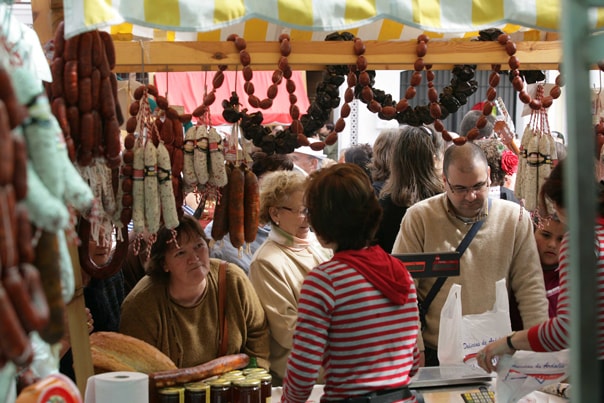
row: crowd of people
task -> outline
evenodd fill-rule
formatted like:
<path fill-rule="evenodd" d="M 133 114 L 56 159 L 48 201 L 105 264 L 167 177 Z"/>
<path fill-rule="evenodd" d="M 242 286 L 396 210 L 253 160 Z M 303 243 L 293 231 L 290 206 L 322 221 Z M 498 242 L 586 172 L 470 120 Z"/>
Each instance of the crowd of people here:
<path fill-rule="evenodd" d="M 205 228 L 192 216 L 184 213 L 175 231 L 161 228 L 146 257 L 132 244 L 126 265 L 116 278 L 91 282 L 85 295 L 95 330 L 117 331 L 139 338 L 158 348 L 180 367 L 191 367 L 223 355 L 242 352 L 256 358 L 258 365 L 271 371 L 273 386 L 283 386 L 283 402 L 306 402 L 315 383 L 324 383 L 324 400 L 335 401 L 372 394 L 386 395 L 386 401 L 416 401 L 407 386 L 419 366 L 437 366 L 441 312 L 453 283 L 460 284 L 463 315 L 489 312 L 496 298 L 496 282 L 505 278 L 509 295 L 510 323 L 514 332 L 486 346 L 476 355 L 478 365 L 490 372 L 496 369 L 493 358 L 519 350 L 554 351 L 569 347 L 569 258 L 561 157 L 541 188 L 540 207 L 528 212 L 514 194 L 514 180 L 520 157 L 503 144 L 493 132 L 494 121 L 488 119 L 478 139 L 459 145 L 446 144 L 434 128 L 405 126 L 381 131 L 373 145 L 361 144 L 339 151 L 340 163 L 332 146 L 326 153 L 302 146 L 290 155 L 255 153 L 251 168 L 260 181 L 260 224 L 249 254 L 232 247 L 227 236 L 219 243 L 211 242 L 212 221 Z M 403 263 L 392 255 L 455 250 L 459 251 L 460 275 L 448 278 L 413 278 Z M 604 278 L 604 189 L 601 185 L 599 218 L 596 227 L 599 278 Z M 462 120 L 460 135 L 466 135 L 483 113 L 472 111 Z M 604 363 L 604 329 L 600 327 L 598 356 Z M 604 292 L 602 286 L 599 295 L 600 320 L 604 315 Z M 324 129 L 310 142 L 321 141 L 328 133 Z"/>

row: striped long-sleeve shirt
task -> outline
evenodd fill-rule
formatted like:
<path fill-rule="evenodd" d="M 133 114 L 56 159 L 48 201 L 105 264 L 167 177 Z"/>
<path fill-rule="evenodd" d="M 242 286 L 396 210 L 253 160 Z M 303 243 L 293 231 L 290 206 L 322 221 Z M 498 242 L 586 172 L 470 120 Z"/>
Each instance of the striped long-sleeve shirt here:
<path fill-rule="evenodd" d="M 418 331 L 418 314 L 415 288 L 408 272 L 404 271 L 409 278 L 410 286 L 405 304 L 396 304 L 389 299 L 353 267 L 339 261 L 335 255 L 333 260 L 321 264 L 308 275 L 302 286 L 292 352 L 288 361 L 283 390 L 282 402 L 305 402 L 310 394 L 322 365 L 325 370 L 325 386 L 322 401 L 331 401 L 365 394 L 373 391 L 401 387 L 409 384 L 409 379 L 417 370 L 419 358 L 416 342 Z"/>
<path fill-rule="evenodd" d="M 558 298 L 557 315 L 540 325 L 536 325 L 529 329 L 528 338 L 532 349 L 539 352 L 550 351 L 556 351 L 568 348 L 570 340 L 570 313 L 569 268 L 570 260 L 568 254 L 568 233 L 562 242 L 560 250 L 560 293 Z M 597 270 L 597 298 L 598 348 L 598 356 L 600 360 L 604 360 L 604 226 L 600 221 L 595 230 L 595 246 Z"/>

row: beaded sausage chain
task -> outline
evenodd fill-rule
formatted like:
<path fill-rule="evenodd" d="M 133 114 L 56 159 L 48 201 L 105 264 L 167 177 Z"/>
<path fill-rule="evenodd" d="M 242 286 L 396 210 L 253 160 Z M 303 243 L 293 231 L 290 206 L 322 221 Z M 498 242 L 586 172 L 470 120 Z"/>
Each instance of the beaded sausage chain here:
<path fill-rule="evenodd" d="M 375 71 L 367 70 L 368 61 L 365 55 L 365 46 L 362 40 L 347 32 L 330 34 L 325 39 L 331 41 L 353 41 L 353 50 L 358 59 L 355 65 L 327 66 L 323 76 L 323 80 L 317 87 L 317 95 L 305 114 L 298 119 L 298 110 L 290 107 L 293 123 L 289 128 L 271 135 L 270 129 L 262 127 L 262 112 L 250 114 L 241 111 L 241 126 L 244 136 L 267 153 L 289 153 L 301 145 L 309 145 L 308 140 L 303 137 L 310 137 L 326 123 L 332 110 L 340 104 L 339 87 L 346 80 L 348 85 L 340 117 L 324 142 L 315 142 L 310 145 L 314 150 L 321 150 L 327 144 L 334 144 L 337 140 L 337 134 L 345 128 L 345 118 L 349 116 L 350 110 L 349 103 L 355 98 L 366 104 L 370 111 L 377 114 L 380 119 L 387 120 L 395 119 L 401 124 L 416 126 L 424 124 L 434 124 L 435 129 L 440 132 L 444 140 L 461 145 L 478 137 L 478 130 L 487 124 L 486 116 L 491 114 L 497 94 L 496 88 L 499 83 L 501 65 L 493 64 L 482 116 L 467 137 L 452 138 L 442 123 L 443 119 L 467 103 L 467 99 L 477 91 L 478 86 L 474 78 L 476 65 L 456 65 L 452 71 L 453 78 L 448 86 L 439 94 L 433 85 L 434 73 L 430 64 L 425 64 L 423 58 L 427 54 L 429 38 L 424 34 L 418 36 L 416 50 L 417 59 L 414 64 L 414 71 L 404 97 L 399 102 L 394 101 L 391 95 L 373 87 Z M 510 36 L 494 29 L 495 38 L 505 49 L 509 56 L 510 75 L 515 90 L 519 92 L 519 99 L 534 110 L 548 108 L 560 96 L 561 76 L 556 77 L 556 84 L 551 90 L 548 96 L 540 98 L 532 98 L 524 88 L 524 81 L 519 70 L 520 63 L 515 55 L 516 47 Z M 412 107 L 408 103 L 417 94 L 416 88 L 422 81 L 422 72 L 426 70 L 429 104 Z M 266 100 L 250 99 L 250 104 L 263 108 L 272 100 L 269 96 Z M 249 57 L 243 57 L 244 69 L 250 70 Z M 251 76 L 246 81 L 248 95 L 253 94 L 253 88 L 248 83 Z M 287 37 L 287 49 L 291 51 Z M 270 86 L 268 92 L 274 91 Z"/>

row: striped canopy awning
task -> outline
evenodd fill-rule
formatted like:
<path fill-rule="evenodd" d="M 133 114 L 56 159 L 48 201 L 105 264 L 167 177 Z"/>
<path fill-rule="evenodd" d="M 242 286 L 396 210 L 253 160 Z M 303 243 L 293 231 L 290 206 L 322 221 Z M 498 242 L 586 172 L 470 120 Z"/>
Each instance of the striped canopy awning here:
<path fill-rule="evenodd" d="M 281 33 L 286 32 L 295 40 L 324 40 L 325 33 L 340 30 L 347 30 L 367 40 L 402 40 L 415 39 L 422 31 L 443 39 L 475 37 L 480 29 L 497 27 L 509 33 L 521 32 L 528 36 L 527 40 L 540 40 L 543 31 L 558 31 L 560 15 L 560 0 L 227 0 L 64 0 L 65 32 L 68 37 L 93 29 L 111 29 L 114 38 L 127 40 L 141 38 L 169 41 L 224 41 L 232 32 L 253 41 L 276 41 Z M 594 31 L 604 27 L 604 16 L 601 11 L 594 9 L 590 25 Z"/>

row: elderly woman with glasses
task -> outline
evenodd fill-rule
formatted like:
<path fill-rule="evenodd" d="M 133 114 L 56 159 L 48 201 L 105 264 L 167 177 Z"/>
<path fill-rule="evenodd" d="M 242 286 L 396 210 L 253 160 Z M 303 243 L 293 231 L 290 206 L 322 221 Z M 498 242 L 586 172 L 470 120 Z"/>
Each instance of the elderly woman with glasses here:
<path fill-rule="evenodd" d="M 322 247 L 310 229 L 305 205 L 303 199 L 307 179 L 302 173 L 295 171 L 276 171 L 265 175 L 260 186 L 260 222 L 272 225 L 267 239 L 254 254 L 250 266 L 249 276 L 267 316 L 270 330 L 270 363 L 273 385 L 279 385 L 284 375 L 286 363 L 292 346 L 292 337 L 297 317 L 297 304 L 302 284 L 310 270 L 332 257 L 332 252 Z"/>

